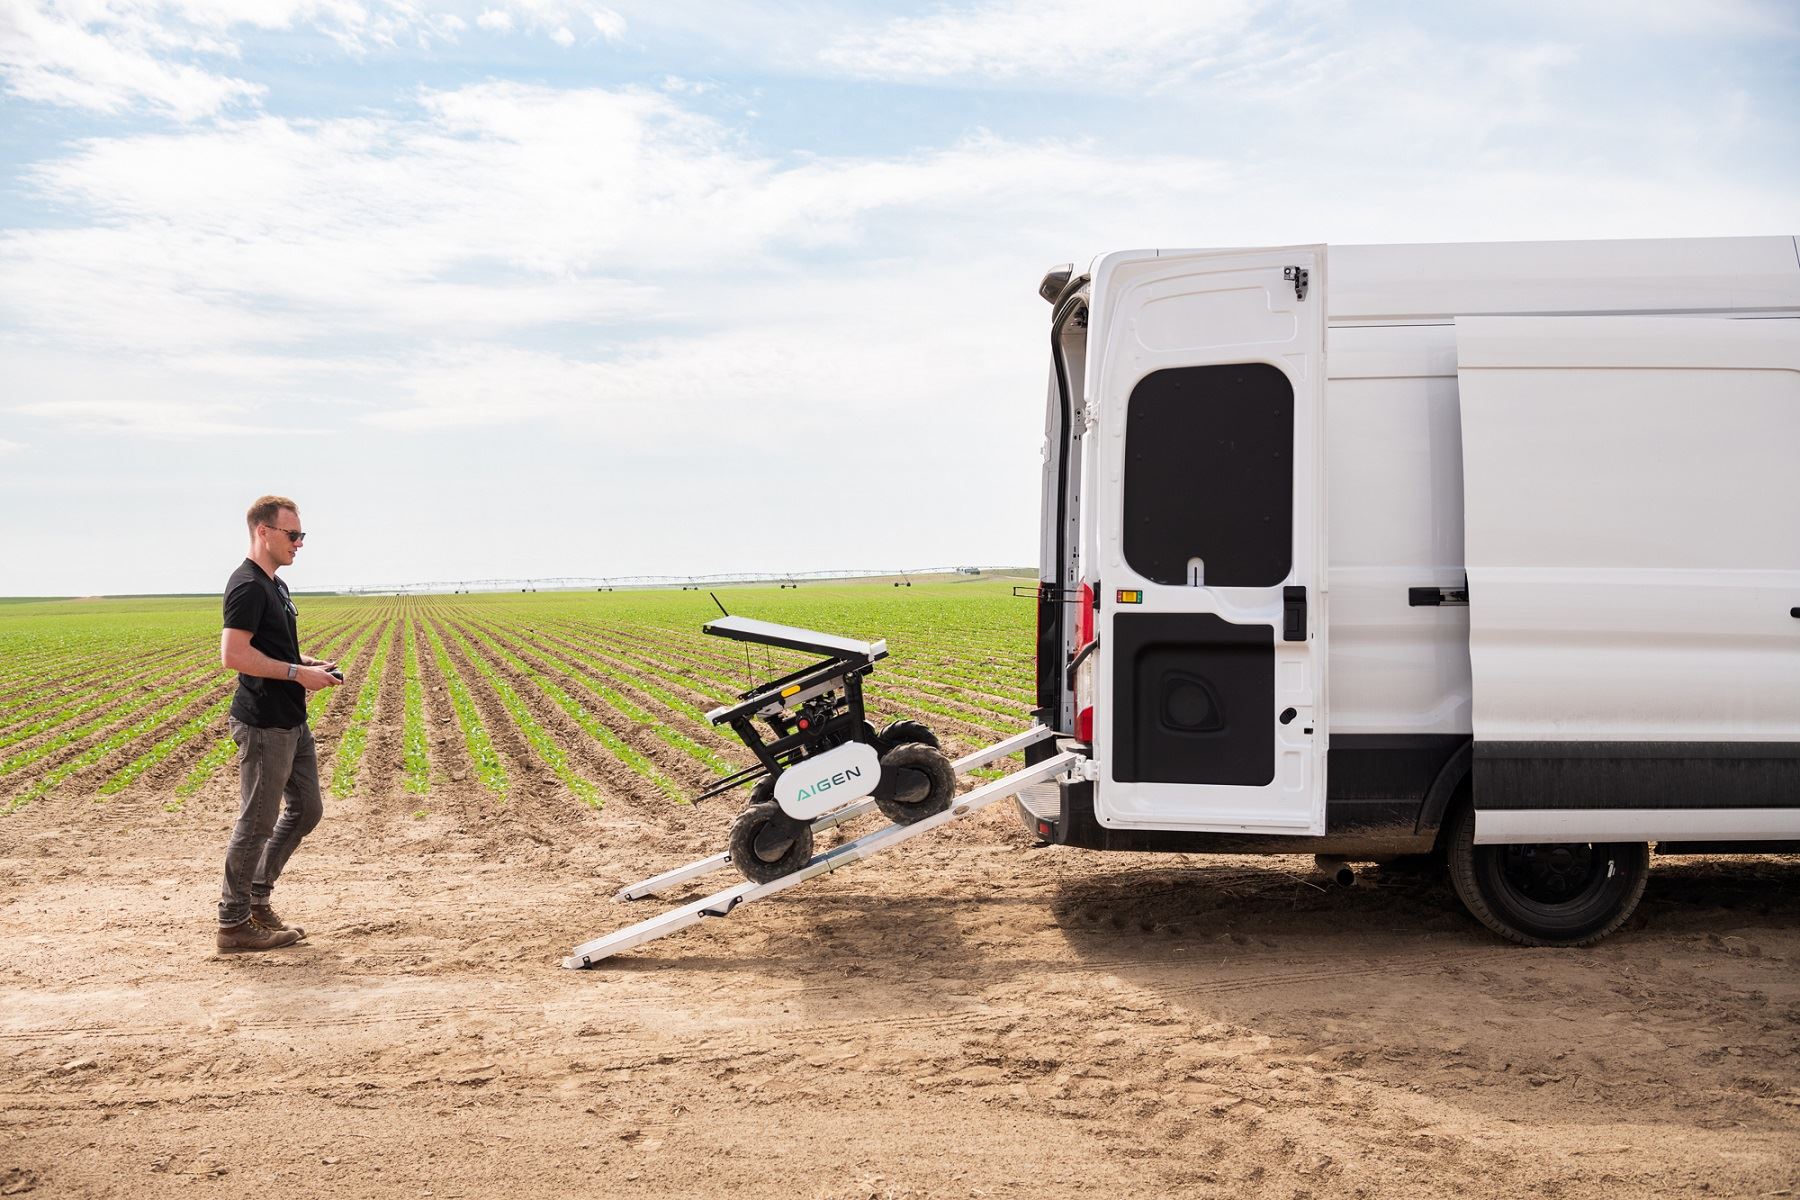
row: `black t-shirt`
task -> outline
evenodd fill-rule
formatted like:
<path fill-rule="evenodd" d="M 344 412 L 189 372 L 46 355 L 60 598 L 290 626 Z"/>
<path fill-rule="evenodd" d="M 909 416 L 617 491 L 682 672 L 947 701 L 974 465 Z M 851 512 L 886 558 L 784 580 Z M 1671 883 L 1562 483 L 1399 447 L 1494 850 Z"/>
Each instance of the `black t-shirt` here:
<path fill-rule="evenodd" d="M 279 662 L 298 663 L 300 659 L 297 632 L 297 612 L 284 582 L 265 573 L 253 560 L 246 558 L 229 579 L 224 594 L 224 628 L 250 631 L 252 648 Z M 290 728 L 306 721 L 306 696 L 304 687 L 297 682 L 239 675 L 239 687 L 231 707 L 231 715 L 246 725 L 263 728 Z"/>

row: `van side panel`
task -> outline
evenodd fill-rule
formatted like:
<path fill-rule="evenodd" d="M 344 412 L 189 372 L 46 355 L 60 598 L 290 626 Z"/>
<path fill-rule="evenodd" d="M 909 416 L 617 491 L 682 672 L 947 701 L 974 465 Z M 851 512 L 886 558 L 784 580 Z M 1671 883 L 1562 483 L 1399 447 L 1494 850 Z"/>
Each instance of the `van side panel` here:
<path fill-rule="evenodd" d="M 1800 599 L 1800 321 L 1581 317 L 1458 320 L 1473 671 L 1477 840 L 1575 840 L 1585 830 L 1619 832 L 1620 821 L 1579 814 L 1632 811 L 1631 839 L 1794 836 L 1800 827 Z"/>

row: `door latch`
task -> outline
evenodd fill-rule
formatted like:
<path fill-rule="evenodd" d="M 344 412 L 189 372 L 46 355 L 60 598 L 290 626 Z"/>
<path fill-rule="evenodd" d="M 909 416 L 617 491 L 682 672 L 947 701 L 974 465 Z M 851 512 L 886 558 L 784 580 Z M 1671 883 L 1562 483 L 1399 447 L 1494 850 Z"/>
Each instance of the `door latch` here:
<path fill-rule="evenodd" d="M 1297 301 L 1303 301 L 1306 297 L 1309 280 L 1309 270 L 1298 266 L 1289 266 L 1284 269 L 1283 279 L 1293 283 Z"/>
<path fill-rule="evenodd" d="M 1307 641 L 1307 603 L 1306 588 L 1302 586 L 1285 586 L 1283 594 L 1284 624 L 1283 629 L 1283 641 Z"/>

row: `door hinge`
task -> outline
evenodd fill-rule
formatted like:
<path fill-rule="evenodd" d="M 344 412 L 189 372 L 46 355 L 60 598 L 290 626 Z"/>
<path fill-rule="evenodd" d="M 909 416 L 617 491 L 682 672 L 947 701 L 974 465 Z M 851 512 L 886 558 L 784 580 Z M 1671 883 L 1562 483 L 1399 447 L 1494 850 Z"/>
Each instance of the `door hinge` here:
<path fill-rule="evenodd" d="M 1297 301 L 1303 301 L 1306 297 L 1309 280 L 1309 270 L 1298 266 L 1284 267 L 1284 280 L 1293 282 Z"/>

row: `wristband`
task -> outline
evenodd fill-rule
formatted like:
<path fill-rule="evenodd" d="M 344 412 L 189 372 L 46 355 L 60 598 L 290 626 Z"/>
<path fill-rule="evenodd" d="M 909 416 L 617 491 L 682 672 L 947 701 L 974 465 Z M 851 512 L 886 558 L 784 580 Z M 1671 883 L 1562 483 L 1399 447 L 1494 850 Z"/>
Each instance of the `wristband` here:
<path fill-rule="evenodd" d="M 299 664 L 289 663 L 287 669 L 287 679 L 292 682 L 297 678 L 297 674 L 299 669 Z"/>

